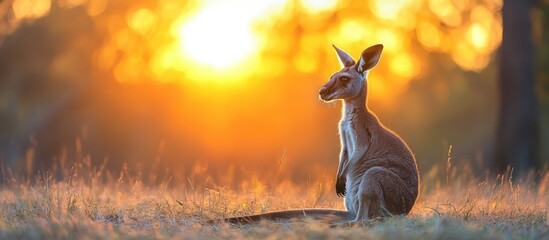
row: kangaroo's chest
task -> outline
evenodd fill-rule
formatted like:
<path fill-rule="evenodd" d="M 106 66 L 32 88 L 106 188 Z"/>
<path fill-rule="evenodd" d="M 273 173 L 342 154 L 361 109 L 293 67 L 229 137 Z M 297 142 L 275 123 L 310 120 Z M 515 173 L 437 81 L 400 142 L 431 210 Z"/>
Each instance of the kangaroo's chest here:
<path fill-rule="evenodd" d="M 341 124 L 341 130 L 342 134 L 340 135 L 343 146 L 347 151 L 348 156 L 352 156 L 355 151 L 356 151 L 358 142 L 356 127 L 351 121 L 343 121 Z"/>

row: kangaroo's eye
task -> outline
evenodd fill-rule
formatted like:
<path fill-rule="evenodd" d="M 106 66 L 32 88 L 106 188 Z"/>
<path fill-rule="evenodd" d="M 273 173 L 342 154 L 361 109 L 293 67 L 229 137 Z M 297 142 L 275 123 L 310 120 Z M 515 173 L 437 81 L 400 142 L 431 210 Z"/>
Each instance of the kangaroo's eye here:
<path fill-rule="evenodd" d="M 340 77 L 339 80 L 345 82 L 349 81 L 350 79 L 347 77 Z"/>

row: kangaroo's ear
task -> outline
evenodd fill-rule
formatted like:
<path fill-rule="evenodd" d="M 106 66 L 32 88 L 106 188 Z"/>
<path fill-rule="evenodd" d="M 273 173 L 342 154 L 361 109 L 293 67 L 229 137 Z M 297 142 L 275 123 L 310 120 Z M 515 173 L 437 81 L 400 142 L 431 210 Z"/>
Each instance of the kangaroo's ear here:
<path fill-rule="evenodd" d="M 357 71 L 361 73 L 363 73 L 366 71 L 371 69 L 376 66 L 380 59 L 383 48 L 383 44 L 378 44 L 368 48 L 363 51 L 360 58 L 358 63 L 357 64 Z"/>
<path fill-rule="evenodd" d="M 348 54 L 344 51 L 332 44 L 332 45 L 335 49 L 339 59 L 340 63 L 342 67 L 350 67 L 354 65 L 355 64 L 355 60 Z"/>

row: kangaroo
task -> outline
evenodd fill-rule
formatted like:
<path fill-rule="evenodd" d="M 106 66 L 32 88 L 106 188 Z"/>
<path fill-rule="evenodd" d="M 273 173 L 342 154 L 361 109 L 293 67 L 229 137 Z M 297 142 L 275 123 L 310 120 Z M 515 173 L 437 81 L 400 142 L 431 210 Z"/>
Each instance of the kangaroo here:
<path fill-rule="evenodd" d="M 345 52 L 334 45 L 337 54 L 343 69 L 333 75 L 330 79 L 319 91 L 320 98 L 324 101 L 331 101 L 339 99 L 343 101 L 343 115 L 339 125 L 339 131 L 341 143 L 341 149 L 338 170 L 336 178 L 336 192 L 338 196 L 344 197 L 344 203 L 347 210 L 356 214 L 355 222 L 366 220 L 372 217 L 380 217 L 384 215 L 395 215 L 408 214 L 414 205 L 418 195 L 419 183 L 419 176 L 415 159 L 411 151 L 402 139 L 393 132 L 382 125 L 378 119 L 367 107 L 367 82 L 366 77 L 369 70 L 376 66 L 380 59 L 383 45 L 379 44 L 365 49 L 357 62 Z"/>
<path fill-rule="evenodd" d="M 337 196 L 344 197 L 344 204 L 347 211 L 331 209 L 301 209 L 222 219 L 220 220 L 233 223 L 249 223 L 261 220 L 276 220 L 308 217 L 333 221 L 344 221 L 357 222 L 366 221 L 371 218 L 389 215 L 397 215 L 408 214 L 414 205 L 418 195 L 419 179 L 416 162 L 412 153 L 403 140 L 390 130 L 384 127 L 373 113 L 368 110 L 366 102 L 367 92 L 367 84 L 366 77 L 369 70 L 376 66 L 380 59 L 383 45 L 379 44 L 370 47 L 363 51 L 358 62 L 333 44 L 343 69 L 335 73 L 319 92 L 320 99 L 327 102 L 335 100 L 343 100 L 343 115 L 339 125 L 339 131 L 341 143 L 341 149 L 335 187 Z"/>

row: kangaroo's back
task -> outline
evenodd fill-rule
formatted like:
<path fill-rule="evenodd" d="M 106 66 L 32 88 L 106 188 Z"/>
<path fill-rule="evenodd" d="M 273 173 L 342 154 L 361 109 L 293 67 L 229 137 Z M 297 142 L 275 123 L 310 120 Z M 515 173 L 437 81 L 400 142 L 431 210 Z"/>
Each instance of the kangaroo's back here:
<path fill-rule="evenodd" d="M 384 126 L 378 120 L 377 124 L 373 124 L 370 129 L 372 133 L 371 149 L 358 161 L 353 169 L 364 173 L 374 167 L 381 167 L 393 173 L 399 177 L 395 180 L 389 178 L 385 178 L 380 181 L 390 181 L 397 182 L 396 189 L 384 189 L 386 208 L 391 210 L 391 214 L 408 214 L 415 203 L 419 192 L 419 176 L 416 161 L 410 149 L 402 138 L 392 131 Z M 394 185 L 385 184 L 385 188 L 390 188 Z M 402 199 L 402 201 L 392 201 L 389 199 Z M 357 172 L 356 176 L 361 175 Z M 400 184 L 404 184 L 402 187 Z"/>

